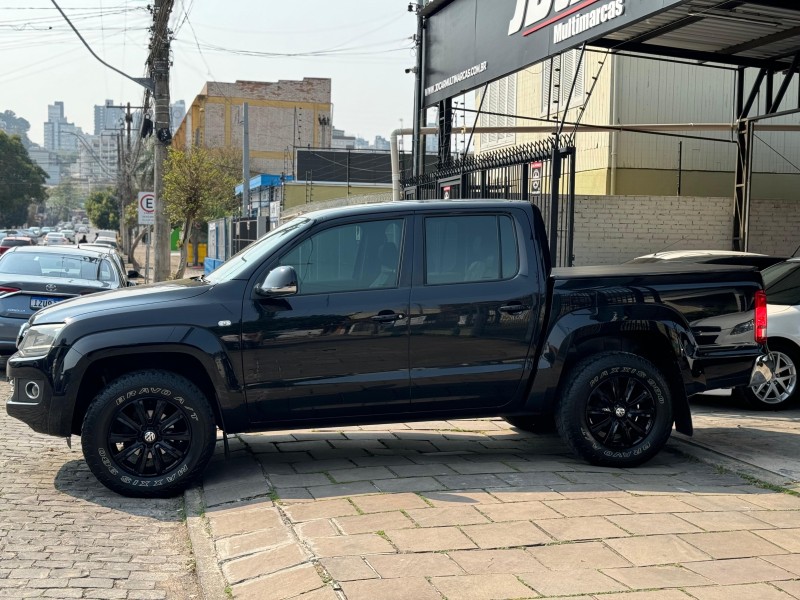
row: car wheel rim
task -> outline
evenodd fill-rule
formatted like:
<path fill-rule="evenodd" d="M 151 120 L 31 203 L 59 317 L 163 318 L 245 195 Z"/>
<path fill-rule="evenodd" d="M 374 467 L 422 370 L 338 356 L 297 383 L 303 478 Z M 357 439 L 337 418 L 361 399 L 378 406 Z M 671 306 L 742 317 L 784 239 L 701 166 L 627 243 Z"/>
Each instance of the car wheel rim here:
<path fill-rule="evenodd" d="M 754 395 L 763 403 L 773 405 L 779 404 L 784 402 L 794 393 L 797 383 L 797 372 L 795 364 L 788 355 L 778 351 L 774 351 L 770 353 L 770 358 L 774 361 L 775 367 L 773 379 L 766 383 L 761 385 L 752 387 L 751 389 Z"/>
<path fill-rule="evenodd" d="M 622 375 L 608 378 L 594 388 L 589 397 L 585 414 L 587 425 L 592 436 L 605 447 L 620 450 L 630 448 L 642 442 L 652 430 L 656 416 L 656 403 L 650 390 L 638 379 Z"/>
<path fill-rule="evenodd" d="M 165 475 L 182 463 L 191 446 L 192 437 L 190 424 L 187 416 L 177 403 L 167 398 L 145 398 L 136 399 L 119 406 L 113 414 L 107 440 L 112 460 L 123 470 L 138 477 L 155 477 Z"/>

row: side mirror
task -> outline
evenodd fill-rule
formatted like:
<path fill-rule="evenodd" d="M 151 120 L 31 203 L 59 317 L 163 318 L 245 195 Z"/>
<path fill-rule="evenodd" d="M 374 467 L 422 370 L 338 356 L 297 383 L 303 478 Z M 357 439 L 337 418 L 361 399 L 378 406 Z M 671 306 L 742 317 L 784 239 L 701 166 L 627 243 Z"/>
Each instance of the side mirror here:
<path fill-rule="evenodd" d="M 298 292 L 297 274 L 294 268 L 290 266 L 281 266 L 270 271 L 262 284 L 255 287 L 255 292 L 259 295 L 269 297 L 280 297 L 294 295 Z"/>
<path fill-rule="evenodd" d="M 137 271 L 133 270 L 128 270 L 127 273 L 127 277 L 130 279 L 140 278 L 141 274 Z"/>

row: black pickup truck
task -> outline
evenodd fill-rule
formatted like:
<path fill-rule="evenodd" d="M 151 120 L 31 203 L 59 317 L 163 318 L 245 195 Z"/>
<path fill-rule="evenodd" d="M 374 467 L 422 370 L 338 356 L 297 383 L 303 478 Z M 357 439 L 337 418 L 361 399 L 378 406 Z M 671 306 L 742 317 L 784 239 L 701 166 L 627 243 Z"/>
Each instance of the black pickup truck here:
<path fill-rule="evenodd" d="M 328 210 L 303 215 L 270 232 L 207 276 L 143 286 L 74 299 L 41 310 L 21 329 L 17 352 L 6 365 L 14 389 L 6 410 L 39 432 L 56 436 L 81 435 L 84 457 L 98 480 L 124 495 L 157 497 L 175 494 L 202 472 L 214 450 L 217 427 L 227 434 L 244 431 L 501 415 L 523 429 L 553 415 L 560 435 L 577 455 L 594 464 L 629 468 L 649 460 L 665 445 L 673 427 L 688 434 L 693 431 L 687 396 L 707 389 L 752 384 L 773 376 L 765 357 L 766 305 L 760 273 L 750 268 L 685 265 L 657 268 L 632 265 L 551 270 L 542 218 L 531 204 L 510 201 L 396 202 Z"/>

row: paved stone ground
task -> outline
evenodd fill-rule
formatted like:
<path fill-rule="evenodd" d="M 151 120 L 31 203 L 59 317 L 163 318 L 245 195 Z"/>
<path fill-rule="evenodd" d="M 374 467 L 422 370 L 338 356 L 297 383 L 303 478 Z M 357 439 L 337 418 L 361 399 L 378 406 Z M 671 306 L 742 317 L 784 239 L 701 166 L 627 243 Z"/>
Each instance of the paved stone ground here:
<path fill-rule="evenodd" d="M 63 440 L 33 433 L 26 425 L 7 416 L 4 405 L 0 410 L 0 573 L 0 598 L 26 599 L 31 598 L 80 598 L 146 600 L 166 599 L 187 600 L 201 597 L 183 516 L 183 499 L 139 500 L 123 498 L 107 490 L 96 481 L 84 463 L 78 439 L 73 438 L 73 451 L 69 450 Z M 0 397 L 4 402 L 11 392 L 8 383 L 0 382 Z"/>
<path fill-rule="evenodd" d="M 61 440 L 35 434 L 0 411 L 0 598 L 158 598 L 182 600 L 225 597 L 224 585 L 235 599 L 376 600 L 492 600 L 565 596 L 602 600 L 716 600 L 800 598 L 800 499 L 680 453 L 694 448 L 676 440 L 657 459 L 636 470 L 597 469 L 574 459 L 556 436 L 524 434 L 508 427 L 503 420 L 445 421 L 241 435 L 232 440 L 232 460 L 216 455 L 200 487 L 189 493 L 202 496 L 204 509 L 191 519 L 211 552 L 196 546 L 198 564 L 217 564 L 226 581 L 199 591 L 180 500 L 130 500 L 107 491 L 88 473 L 78 448 L 70 452 Z M 697 434 L 692 442 L 732 457 L 775 474 L 779 485 L 799 489 L 800 412 L 742 413 L 728 400 L 695 403 Z M 9 394 L 6 383 L 0 383 L 0 398 Z"/>
<path fill-rule="evenodd" d="M 678 441 L 645 466 L 633 470 L 596 468 L 575 460 L 555 435 L 529 435 L 510 429 L 502 419 L 398 424 L 325 430 L 239 435 L 232 443 L 233 459 L 225 462 L 217 455 L 203 482 L 206 516 L 221 568 L 235 599 L 490 600 L 566 596 L 604 600 L 703 600 L 751 598 L 762 600 L 800 598 L 800 497 L 760 486 L 733 473 L 681 454 Z M 789 413 L 785 435 L 798 435 Z"/>

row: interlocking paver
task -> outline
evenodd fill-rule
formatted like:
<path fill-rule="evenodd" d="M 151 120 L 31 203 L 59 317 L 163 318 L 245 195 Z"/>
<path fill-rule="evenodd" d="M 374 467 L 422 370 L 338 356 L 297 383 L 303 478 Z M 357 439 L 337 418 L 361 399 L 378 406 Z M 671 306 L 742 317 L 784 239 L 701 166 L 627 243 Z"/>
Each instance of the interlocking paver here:
<path fill-rule="evenodd" d="M 415 509 L 407 511 L 408 516 L 416 522 L 419 526 L 424 527 L 469 525 L 487 523 L 490 521 L 472 506 L 451 506 L 450 507 Z"/>
<path fill-rule="evenodd" d="M 384 532 L 401 552 L 419 552 L 452 550 L 473 548 L 477 546 L 458 529 L 454 527 L 434 527 L 428 528 L 393 530 Z"/>
<path fill-rule="evenodd" d="M 515 577 L 509 574 L 486 574 L 482 575 L 467 575 L 444 577 L 434 577 L 432 581 L 435 587 L 449 600 L 494 600 L 510 598 L 518 599 L 529 598 L 535 598 L 540 595 L 523 584 Z"/>
<path fill-rule="evenodd" d="M 422 577 L 412 577 L 400 579 L 384 579 L 346 582 L 341 584 L 347 600 L 407 600 L 411 598 L 415 600 L 442 600 L 442 596 Z"/>
<path fill-rule="evenodd" d="M 527 552 L 533 556 L 537 561 L 550 569 L 558 571 L 579 568 L 591 568 L 598 569 L 631 566 L 631 563 L 609 548 L 601 542 L 579 542 L 570 544 L 562 544 L 528 548 Z"/>
<path fill-rule="evenodd" d="M 556 596 L 605 593 L 626 590 L 625 586 L 596 570 L 592 569 L 573 569 L 554 571 L 540 570 L 534 573 L 523 573 L 519 576 L 522 581 L 544 596 Z"/>
<path fill-rule="evenodd" d="M 756 535 L 784 549 L 789 552 L 796 553 L 800 553 L 800 528 L 792 529 L 761 530 L 754 532 Z"/>
<path fill-rule="evenodd" d="M 759 558 L 746 558 L 742 559 L 736 559 L 689 563 L 684 566 L 716 583 L 729 585 L 734 584 L 784 580 L 794 579 L 795 575 L 768 562 Z"/>
<path fill-rule="evenodd" d="M 412 493 L 399 493 L 395 494 L 386 494 L 356 497 L 353 501 L 358 508 L 365 513 L 382 512 L 397 510 L 408 510 L 418 508 L 425 508 L 429 506 L 420 496 Z M 345 516 L 343 515 L 332 515 L 335 516 Z"/>
<path fill-rule="evenodd" d="M 690 593 L 698 600 L 728 600 L 740 598 L 749 598 L 761 600 L 790 600 L 792 596 L 770 585 L 762 583 L 749 584 L 693 588 Z"/>
<path fill-rule="evenodd" d="M 677 516 L 671 514 L 655 513 L 648 514 L 620 515 L 612 515 L 607 517 L 610 522 L 635 535 L 645 535 L 674 534 L 700 532 L 701 528 Z"/>
<path fill-rule="evenodd" d="M 362 557 L 356 556 L 344 556 L 342 557 L 330 557 L 320 559 L 321 563 L 333 579 L 339 582 L 379 578 L 379 576 L 366 562 Z"/>
<path fill-rule="evenodd" d="M 518 546 L 530 546 L 549 543 L 554 540 L 530 522 L 523 521 L 521 522 L 507 522 L 468 526 L 461 528 L 481 549 L 491 549 Z"/>
<path fill-rule="evenodd" d="M 641 566 L 659 565 L 690 562 L 695 561 L 705 561 L 709 559 L 709 555 L 675 535 L 649 535 L 640 537 L 608 539 L 605 543 L 634 565 Z"/>
<path fill-rule="evenodd" d="M 570 518 L 538 520 L 534 521 L 538 526 L 558 541 L 573 541 L 620 537 L 624 537 L 630 534 L 601 517 L 573 517 Z"/>
<path fill-rule="evenodd" d="M 679 516 L 683 519 L 706 531 L 723 531 L 765 529 L 773 528 L 773 526 L 746 513 L 735 511 L 719 511 L 715 512 L 681 513 Z"/>
<path fill-rule="evenodd" d="M 526 502 L 518 502 L 499 504 L 481 505 L 478 510 L 495 522 L 560 518 L 560 514 L 542 502 L 538 501 L 530 501 Z"/>
<path fill-rule="evenodd" d="M 322 538 L 313 538 L 308 541 L 309 546 L 316 556 L 323 557 L 357 555 L 372 554 L 384 552 L 395 552 L 393 546 L 384 538 L 374 533 L 362 534 Z"/>
<path fill-rule="evenodd" d="M 334 520 L 343 533 L 347 535 L 390 530 L 395 529 L 412 528 L 416 525 L 400 511 L 375 513 L 345 517 L 339 517 Z"/>
<path fill-rule="evenodd" d="M 708 579 L 694 572 L 680 566 L 650 566 L 648 567 L 637 567 L 602 569 L 602 572 L 632 589 L 641 589 L 678 588 L 707 585 L 712 584 L 713 580 Z M 693 565 L 697 563 L 687 563 Z"/>
<path fill-rule="evenodd" d="M 734 531 L 730 532 L 712 532 L 680 535 L 682 539 L 715 559 L 745 558 L 768 555 L 781 554 L 785 552 L 782 548 L 764 539 L 760 532 L 756 533 L 747 531 Z M 767 533 L 772 533 L 770 529 Z"/>
<path fill-rule="evenodd" d="M 468 574 L 506 573 L 510 574 L 527 572 L 541 567 L 533 557 L 523 549 L 504 549 L 502 550 L 478 550 L 449 552 L 449 556 Z"/>
<path fill-rule="evenodd" d="M 412 554 L 376 555 L 366 557 L 367 563 L 383 578 L 408 578 L 418 576 L 428 577 L 433 576 L 458 575 L 465 573 L 458 564 L 445 554 L 439 553 L 418 553 Z"/>

